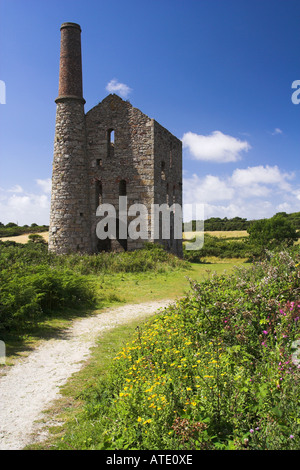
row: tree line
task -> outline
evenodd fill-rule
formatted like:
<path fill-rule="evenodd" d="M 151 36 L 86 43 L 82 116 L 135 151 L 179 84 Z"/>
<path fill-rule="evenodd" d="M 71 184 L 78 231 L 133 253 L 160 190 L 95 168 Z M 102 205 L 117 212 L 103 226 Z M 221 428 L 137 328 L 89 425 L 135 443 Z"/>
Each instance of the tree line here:
<path fill-rule="evenodd" d="M 247 230 L 257 220 L 247 220 L 247 218 L 243 218 L 239 217 L 230 218 L 224 217 L 225 218 L 216 217 L 212 217 L 204 220 L 204 231 L 236 231 Z M 278 212 L 274 216 L 279 216 L 285 219 L 292 224 L 295 229 L 300 229 L 300 212 L 297 212 L 289 214 L 285 212 Z M 192 230 L 195 231 L 196 229 L 196 220 L 192 220 Z M 267 220 L 265 219 L 258 219 L 261 220 Z"/>

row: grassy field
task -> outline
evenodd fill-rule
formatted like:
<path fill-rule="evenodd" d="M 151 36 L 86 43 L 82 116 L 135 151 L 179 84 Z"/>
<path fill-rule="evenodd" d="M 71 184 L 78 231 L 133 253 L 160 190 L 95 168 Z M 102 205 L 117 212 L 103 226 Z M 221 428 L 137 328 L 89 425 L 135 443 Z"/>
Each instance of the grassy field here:
<path fill-rule="evenodd" d="M 117 302 L 136 303 L 143 301 L 147 301 L 163 299 L 174 299 L 183 296 L 189 289 L 189 278 L 195 280 L 200 281 L 206 279 L 214 273 L 221 274 L 231 273 L 235 266 L 244 264 L 244 260 L 239 259 L 223 260 L 220 262 L 216 259 L 212 258 L 205 264 L 191 264 L 189 269 L 163 273 L 140 273 L 112 274 L 100 276 L 92 276 L 91 278 L 98 284 L 100 291 L 104 289 L 108 293 L 110 305 Z"/>
<path fill-rule="evenodd" d="M 247 231 L 243 230 L 244 231 L 208 231 L 204 233 L 220 238 L 237 238 L 246 237 L 249 235 Z M 25 234 L 21 235 L 12 237 L 4 237 L 0 238 L 0 240 L 5 241 L 14 241 L 18 243 L 26 243 L 28 242 L 28 238 L 30 234 Z M 197 232 L 185 232 L 183 235 L 183 239 L 188 239 L 195 236 L 195 233 L 199 233 Z M 48 242 L 49 235 L 48 232 L 41 232 L 37 234 L 40 235 Z"/>
<path fill-rule="evenodd" d="M 205 231 L 205 234 L 220 238 L 242 238 L 250 236 L 246 230 L 241 230 L 243 231 Z M 187 240 L 191 238 L 195 237 L 195 234 L 201 234 L 204 232 L 184 232 L 183 237 L 184 240 Z"/>

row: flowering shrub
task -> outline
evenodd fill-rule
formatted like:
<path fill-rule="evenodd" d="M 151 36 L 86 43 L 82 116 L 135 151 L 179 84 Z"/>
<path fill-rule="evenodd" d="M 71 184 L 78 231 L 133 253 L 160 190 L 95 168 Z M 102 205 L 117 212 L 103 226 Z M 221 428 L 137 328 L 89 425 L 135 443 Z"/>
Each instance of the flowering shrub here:
<path fill-rule="evenodd" d="M 300 298 L 300 274 L 297 251 L 292 256 L 285 252 L 275 255 L 269 254 L 269 260 L 238 271 L 232 276 L 212 276 L 209 280 L 199 283 L 191 282 L 191 293 L 154 317 L 142 327 L 137 328 L 135 336 L 116 356 L 108 379 L 99 382 L 97 389 L 86 395 L 87 404 L 84 414 L 77 422 L 76 444 L 72 433 L 66 436 L 59 446 L 95 449 L 254 449 L 299 449 L 299 365 L 292 347 L 299 336 Z"/>

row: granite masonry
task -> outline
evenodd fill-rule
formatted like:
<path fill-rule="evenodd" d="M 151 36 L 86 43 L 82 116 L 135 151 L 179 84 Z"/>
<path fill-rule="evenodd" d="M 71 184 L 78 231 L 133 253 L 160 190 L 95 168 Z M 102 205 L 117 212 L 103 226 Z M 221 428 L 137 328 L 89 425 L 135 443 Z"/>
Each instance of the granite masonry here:
<path fill-rule="evenodd" d="M 82 87 L 81 42 L 81 27 L 74 23 L 64 23 L 61 27 L 60 71 L 59 76 L 59 93 L 56 102 L 57 106 L 53 166 L 50 222 L 49 235 L 49 250 L 60 254 L 76 252 L 91 253 L 110 251 L 134 250 L 142 247 L 146 238 L 131 237 L 128 231 L 131 221 L 137 220 L 141 212 L 129 213 L 126 223 L 119 207 L 119 196 L 127 196 L 127 208 L 142 203 L 147 209 L 147 241 L 161 243 L 168 250 L 182 257 L 182 239 L 174 237 L 174 213 L 170 211 L 170 237 L 164 238 L 161 229 L 155 239 L 151 230 L 151 208 L 153 204 L 170 206 L 174 203 L 182 207 L 182 142 L 161 125 L 115 94 L 111 94 L 85 114 Z M 105 204 L 111 204 L 116 210 L 116 239 L 100 239 L 96 234 L 97 225 L 101 219 L 95 212 Z M 120 232 L 126 236 L 119 236 Z"/>

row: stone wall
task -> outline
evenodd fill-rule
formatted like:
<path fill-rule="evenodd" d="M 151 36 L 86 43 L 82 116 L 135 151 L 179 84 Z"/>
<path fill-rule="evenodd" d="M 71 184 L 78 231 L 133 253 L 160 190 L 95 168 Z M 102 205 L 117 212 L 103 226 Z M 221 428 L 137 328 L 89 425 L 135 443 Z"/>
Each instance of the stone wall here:
<path fill-rule="evenodd" d="M 87 151 L 89 166 L 89 174 L 91 201 L 90 207 L 92 220 L 92 229 L 93 249 L 101 245 L 96 236 L 96 226 L 98 219 L 95 214 L 98 203 L 97 188 L 101 181 L 102 189 L 102 202 L 112 204 L 118 213 L 119 209 L 120 181 L 126 182 L 127 207 L 137 203 L 145 204 L 149 209 L 149 215 L 154 193 L 153 150 L 153 121 L 129 103 L 124 101 L 116 95 L 110 95 L 86 114 L 87 141 Z M 127 245 L 128 250 L 139 248 L 143 245 L 143 240 L 133 240 L 128 236 Z M 114 143 L 110 147 L 109 138 L 112 129 L 114 133 Z M 122 249 L 118 242 L 112 242 L 112 249 Z M 129 223 L 135 216 L 128 219 Z"/>
<path fill-rule="evenodd" d="M 178 139 L 162 126 L 158 122 L 154 121 L 154 153 L 155 157 L 154 174 L 154 192 L 155 196 L 154 200 L 155 204 L 167 204 L 171 207 L 174 203 L 182 206 L 182 142 Z M 160 229 L 160 241 L 166 249 L 180 256 L 182 255 L 182 240 L 174 239 L 174 217 L 172 211 L 170 214 L 170 239 L 162 239 L 163 234 Z"/>
<path fill-rule="evenodd" d="M 51 209 L 50 216 L 49 239 L 49 250 L 59 253 L 80 252 L 91 252 L 90 225 L 89 187 L 87 175 L 85 119 L 83 105 L 80 100 L 66 100 L 57 103 L 57 107 L 52 180 Z"/>

